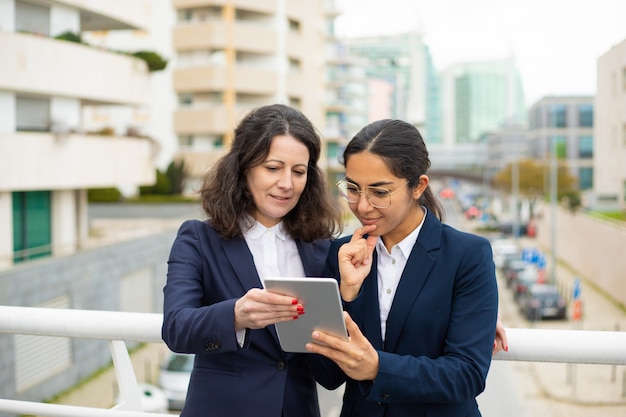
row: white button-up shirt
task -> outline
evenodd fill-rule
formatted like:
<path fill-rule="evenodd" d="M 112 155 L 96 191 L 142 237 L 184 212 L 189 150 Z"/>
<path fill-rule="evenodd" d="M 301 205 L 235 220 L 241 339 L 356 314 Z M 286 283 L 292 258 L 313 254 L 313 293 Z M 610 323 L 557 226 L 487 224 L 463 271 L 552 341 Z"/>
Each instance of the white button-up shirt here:
<path fill-rule="evenodd" d="M 392 247 L 390 252 L 388 252 L 381 237 L 378 238 L 376 247 L 378 255 L 377 265 L 378 291 L 379 307 L 382 339 L 385 340 L 386 328 L 386 323 L 392 304 L 401 276 L 404 270 L 410 254 L 415 244 L 424 221 L 426 212 L 421 223 L 406 237 L 400 242 Z"/>

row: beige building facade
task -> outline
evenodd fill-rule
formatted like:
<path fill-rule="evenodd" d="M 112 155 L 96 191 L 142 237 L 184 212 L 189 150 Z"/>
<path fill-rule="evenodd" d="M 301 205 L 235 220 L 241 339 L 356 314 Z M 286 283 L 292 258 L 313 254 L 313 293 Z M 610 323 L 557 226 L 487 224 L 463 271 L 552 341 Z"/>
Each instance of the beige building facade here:
<path fill-rule="evenodd" d="M 325 116 L 324 105 L 326 25 L 327 15 L 335 13 L 331 1 L 317 0 L 171 0 L 177 14 L 172 43 L 176 54 L 176 66 L 173 70 L 173 86 L 179 103 L 174 113 L 174 129 L 178 138 L 178 160 L 184 160 L 190 176 L 187 186 L 192 193 L 199 185 L 203 174 L 229 147 L 232 140 L 232 131 L 240 119 L 252 108 L 267 104 L 280 103 L 291 105 L 303 111 L 321 132 L 324 128 Z"/>
<path fill-rule="evenodd" d="M 597 93 L 595 99 L 595 126 L 594 185 L 595 205 L 599 208 L 626 210 L 626 39 L 619 44 L 614 46 L 597 60 Z"/>

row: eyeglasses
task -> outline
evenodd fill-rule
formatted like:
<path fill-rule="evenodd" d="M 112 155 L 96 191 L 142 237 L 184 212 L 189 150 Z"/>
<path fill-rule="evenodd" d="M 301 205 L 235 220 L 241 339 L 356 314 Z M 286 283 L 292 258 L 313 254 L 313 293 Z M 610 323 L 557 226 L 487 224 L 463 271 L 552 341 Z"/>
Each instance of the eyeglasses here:
<path fill-rule="evenodd" d="M 370 205 L 376 208 L 387 208 L 391 206 L 391 195 L 410 182 L 407 181 L 392 191 L 386 188 L 370 186 L 366 187 L 364 191 L 360 190 L 358 185 L 345 180 L 341 180 L 337 182 L 338 191 L 341 197 L 350 203 L 358 203 L 361 194 L 364 194 Z"/>

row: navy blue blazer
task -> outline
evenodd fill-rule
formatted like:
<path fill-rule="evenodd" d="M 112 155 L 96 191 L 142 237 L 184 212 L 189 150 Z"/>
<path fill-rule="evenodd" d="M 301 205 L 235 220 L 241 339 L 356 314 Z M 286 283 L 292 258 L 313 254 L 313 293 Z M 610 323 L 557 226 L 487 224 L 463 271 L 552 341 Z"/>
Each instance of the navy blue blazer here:
<path fill-rule="evenodd" d="M 373 417 L 420 416 L 444 416 L 449 417 L 480 416 L 475 398 L 483 391 L 491 359 L 497 318 L 498 300 L 495 270 L 490 243 L 485 238 L 461 232 L 441 223 L 433 214 L 428 213 L 401 277 L 387 321 L 385 342 L 382 341 L 378 301 L 377 276 L 377 255 L 375 251 L 371 272 L 366 278 L 356 299 L 343 305 L 378 352 L 379 358 L 379 372 L 374 381 L 356 381 L 347 379 L 341 416 Z M 337 256 L 339 247 L 350 238 L 346 237 L 332 243 L 327 264 L 327 274 L 339 278 Z M 347 378 L 341 371 L 334 375 L 334 386 Z"/>
<path fill-rule="evenodd" d="M 164 318 L 161 337 L 173 352 L 196 354 L 182 417 L 212 416 L 225 417 L 267 416 L 272 417 L 320 417 L 314 372 L 311 366 L 311 354 L 297 354 L 281 351 L 274 325 L 263 329 L 249 330 L 243 349 L 238 345 L 234 328 L 234 302 L 252 288 L 262 286 L 250 251 L 243 238 L 224 239 L 206 222 L 194 220 L 183 223 L 172 246 L 168 264 L 167 282 L 164 288 Z M 306 276 L 321 276 L 330 243 L 324 240 L 311 243 L 296 241 Z"/>

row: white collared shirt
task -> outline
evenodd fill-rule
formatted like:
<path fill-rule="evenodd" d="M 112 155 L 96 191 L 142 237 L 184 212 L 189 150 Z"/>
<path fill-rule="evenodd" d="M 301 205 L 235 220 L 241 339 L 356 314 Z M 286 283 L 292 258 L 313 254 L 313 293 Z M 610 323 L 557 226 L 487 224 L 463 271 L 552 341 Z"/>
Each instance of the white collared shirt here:
<path fill-rule="evenodd" d="M 408 235 L 400 242 L 392 247 L 390 252 L 388 252 L 381 237 L 379 237 L 376 246 L 378 256 L 377 263 L 378 293 L 381 330 L 382 339 L 385 340 L 386 328 L 386 323 L 401 276 L 405 268 L 412 249 L 416 242 L 423 223 L 426 216 L 426 208 L 425 213 L 421 223 Z"/>
<path fill-rule="evenodd" d="M 269 229 L 256 221 L 251 228 L 243 232 L 244 238 L 253 256 L 255 266 L 262 283 L 266 277 L 273 276 L 296 277 L 305 277 L 304 269 L 295 240 L 284 231 L 282 221 Z"/>

